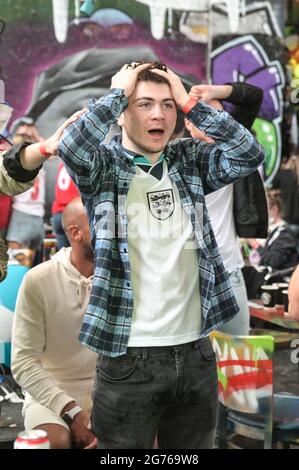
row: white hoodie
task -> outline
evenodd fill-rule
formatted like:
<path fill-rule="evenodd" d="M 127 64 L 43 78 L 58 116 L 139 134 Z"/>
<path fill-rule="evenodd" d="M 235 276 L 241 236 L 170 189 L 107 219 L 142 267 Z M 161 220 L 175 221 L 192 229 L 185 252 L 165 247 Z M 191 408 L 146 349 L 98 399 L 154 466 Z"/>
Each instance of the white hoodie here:
<path fill-rule="evenodd" d="M 94 378 L 97 355 L 85 347 L 79 342 L 78 337 L 82 321 L 89 299 L 91 289 L 92 277 L 86 278 L 70 263 L 70 254 L 71 248 L 62 248 L 52 259 L 33 268 L 26 274 L 19 292 L 14 319 L 12 339 L 12 372 L 16 381 L 26 391 L 25 398 L 25 406 L 33 400 L 51 409 L 59 416 L 66 403 L 75 400 L 86 412 L 91 410 L 91 395 Z"/>

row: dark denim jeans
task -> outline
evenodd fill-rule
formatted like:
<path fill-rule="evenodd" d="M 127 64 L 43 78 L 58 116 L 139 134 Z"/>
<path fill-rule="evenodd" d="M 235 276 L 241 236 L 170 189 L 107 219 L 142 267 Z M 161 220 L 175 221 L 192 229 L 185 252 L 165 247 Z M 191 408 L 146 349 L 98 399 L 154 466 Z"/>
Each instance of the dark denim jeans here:
<path fill-rule="evenodd" d="M 114 358 L 99 356 L 93 395 L 92 428 L 99 440 L 99 449 L 149 449 L 153 447 L 155 436 L 158 436 L 159 449 L 204 449 L 213 447 L 218 405 L 216 362 L 210 339 L 206 337 L 194 342 L 182 345 L 167 347 L 129 348 L 127 355 Z"/>

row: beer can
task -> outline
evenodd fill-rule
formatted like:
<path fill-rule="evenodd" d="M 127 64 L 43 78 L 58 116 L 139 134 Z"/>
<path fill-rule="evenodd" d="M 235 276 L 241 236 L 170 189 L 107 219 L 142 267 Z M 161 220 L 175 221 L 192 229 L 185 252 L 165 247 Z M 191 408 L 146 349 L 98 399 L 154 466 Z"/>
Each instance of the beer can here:
<path fill-rule="evenodd" d="M 47 435 L 46 431 L 35 429 L 37 430 L 24 431 L 19 433 L 14 443 L 14 449 L 50 449 L 50 444 Z"/>

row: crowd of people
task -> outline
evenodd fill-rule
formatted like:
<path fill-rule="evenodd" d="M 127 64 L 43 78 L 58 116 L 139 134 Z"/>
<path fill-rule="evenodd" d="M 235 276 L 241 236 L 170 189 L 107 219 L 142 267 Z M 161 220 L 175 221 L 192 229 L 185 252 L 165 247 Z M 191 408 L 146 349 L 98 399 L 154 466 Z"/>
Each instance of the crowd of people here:
<path fill-rule="evenodd" d="M 71 117 L 49 138 L 42 139 L 32 123 L 20 122 L 14 129 L 15 144 L 0 157 L 1 194 L 13 197 L 11 213 L 1 231 L 11 249 L 26 247 L 32 251 L 32 264 L 43 239 L 44 176 L 42 166 L 46 158 L 60 157 L 52 212 L 58 252 L 49 260 L 32 267 L 25 277 L 19 292 L 12 335 L 12 373 L 25 393 L 23 414 L 25 429 L 46 429 L 52 448 L 125 448 L 200 449 L 213 447 L 217 422 L 218 395 L 216 361 L 209 335 L 215 329 L 238 335 L 249 335 L 248 297 L 242 271 L 244 265 L 240 237 L 259 257 L 255 263 L 277 270 L 296 265 L 298 261 L 298 246 L 295 227 L 283 220 L 283 185 L 267 196 L 259 171 L 265 153 L 250 130 L 263 98 L 260 88 L 243 83 L 220 85 L 195 85 L 188 92 L 177 75 L 163 64 L 134 62 L 123 66 L 113 77 L 109 94 L 95 101 Z M 298 318 L 296 270 L 289 287 L 297 296 L 290 300 L 290 314 Z M 186 138 L 176 136 L 177 108 L 185 115 Z M 2 238 L 0 248 L 1 277 L 5 277 L 7 261 L 6 245 Z M 122 131 L 107 144 L 103 142 L 111 126 L 117 122 Z M 234 105 L 231 114 L 224 111 L 225 101 Z"/>

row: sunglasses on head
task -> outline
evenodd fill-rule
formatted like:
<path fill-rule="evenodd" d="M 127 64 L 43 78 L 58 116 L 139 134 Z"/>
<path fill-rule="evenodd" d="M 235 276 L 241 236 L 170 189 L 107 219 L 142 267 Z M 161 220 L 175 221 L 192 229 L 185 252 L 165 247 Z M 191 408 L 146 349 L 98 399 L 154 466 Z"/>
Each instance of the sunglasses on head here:
<path fill-rule="evenodd" d="M 165 64 L 158 62 L 152 62 L 151 65 L 150 69 L 155 69 L 164 70 L 162 71 L 167 72 L 167 66 Z M 134 69 L 139 66 L 144 64 L 149 63 L 146 61 L 142 61 L 138 62 L 135 62 L 132 66 Z"/>

